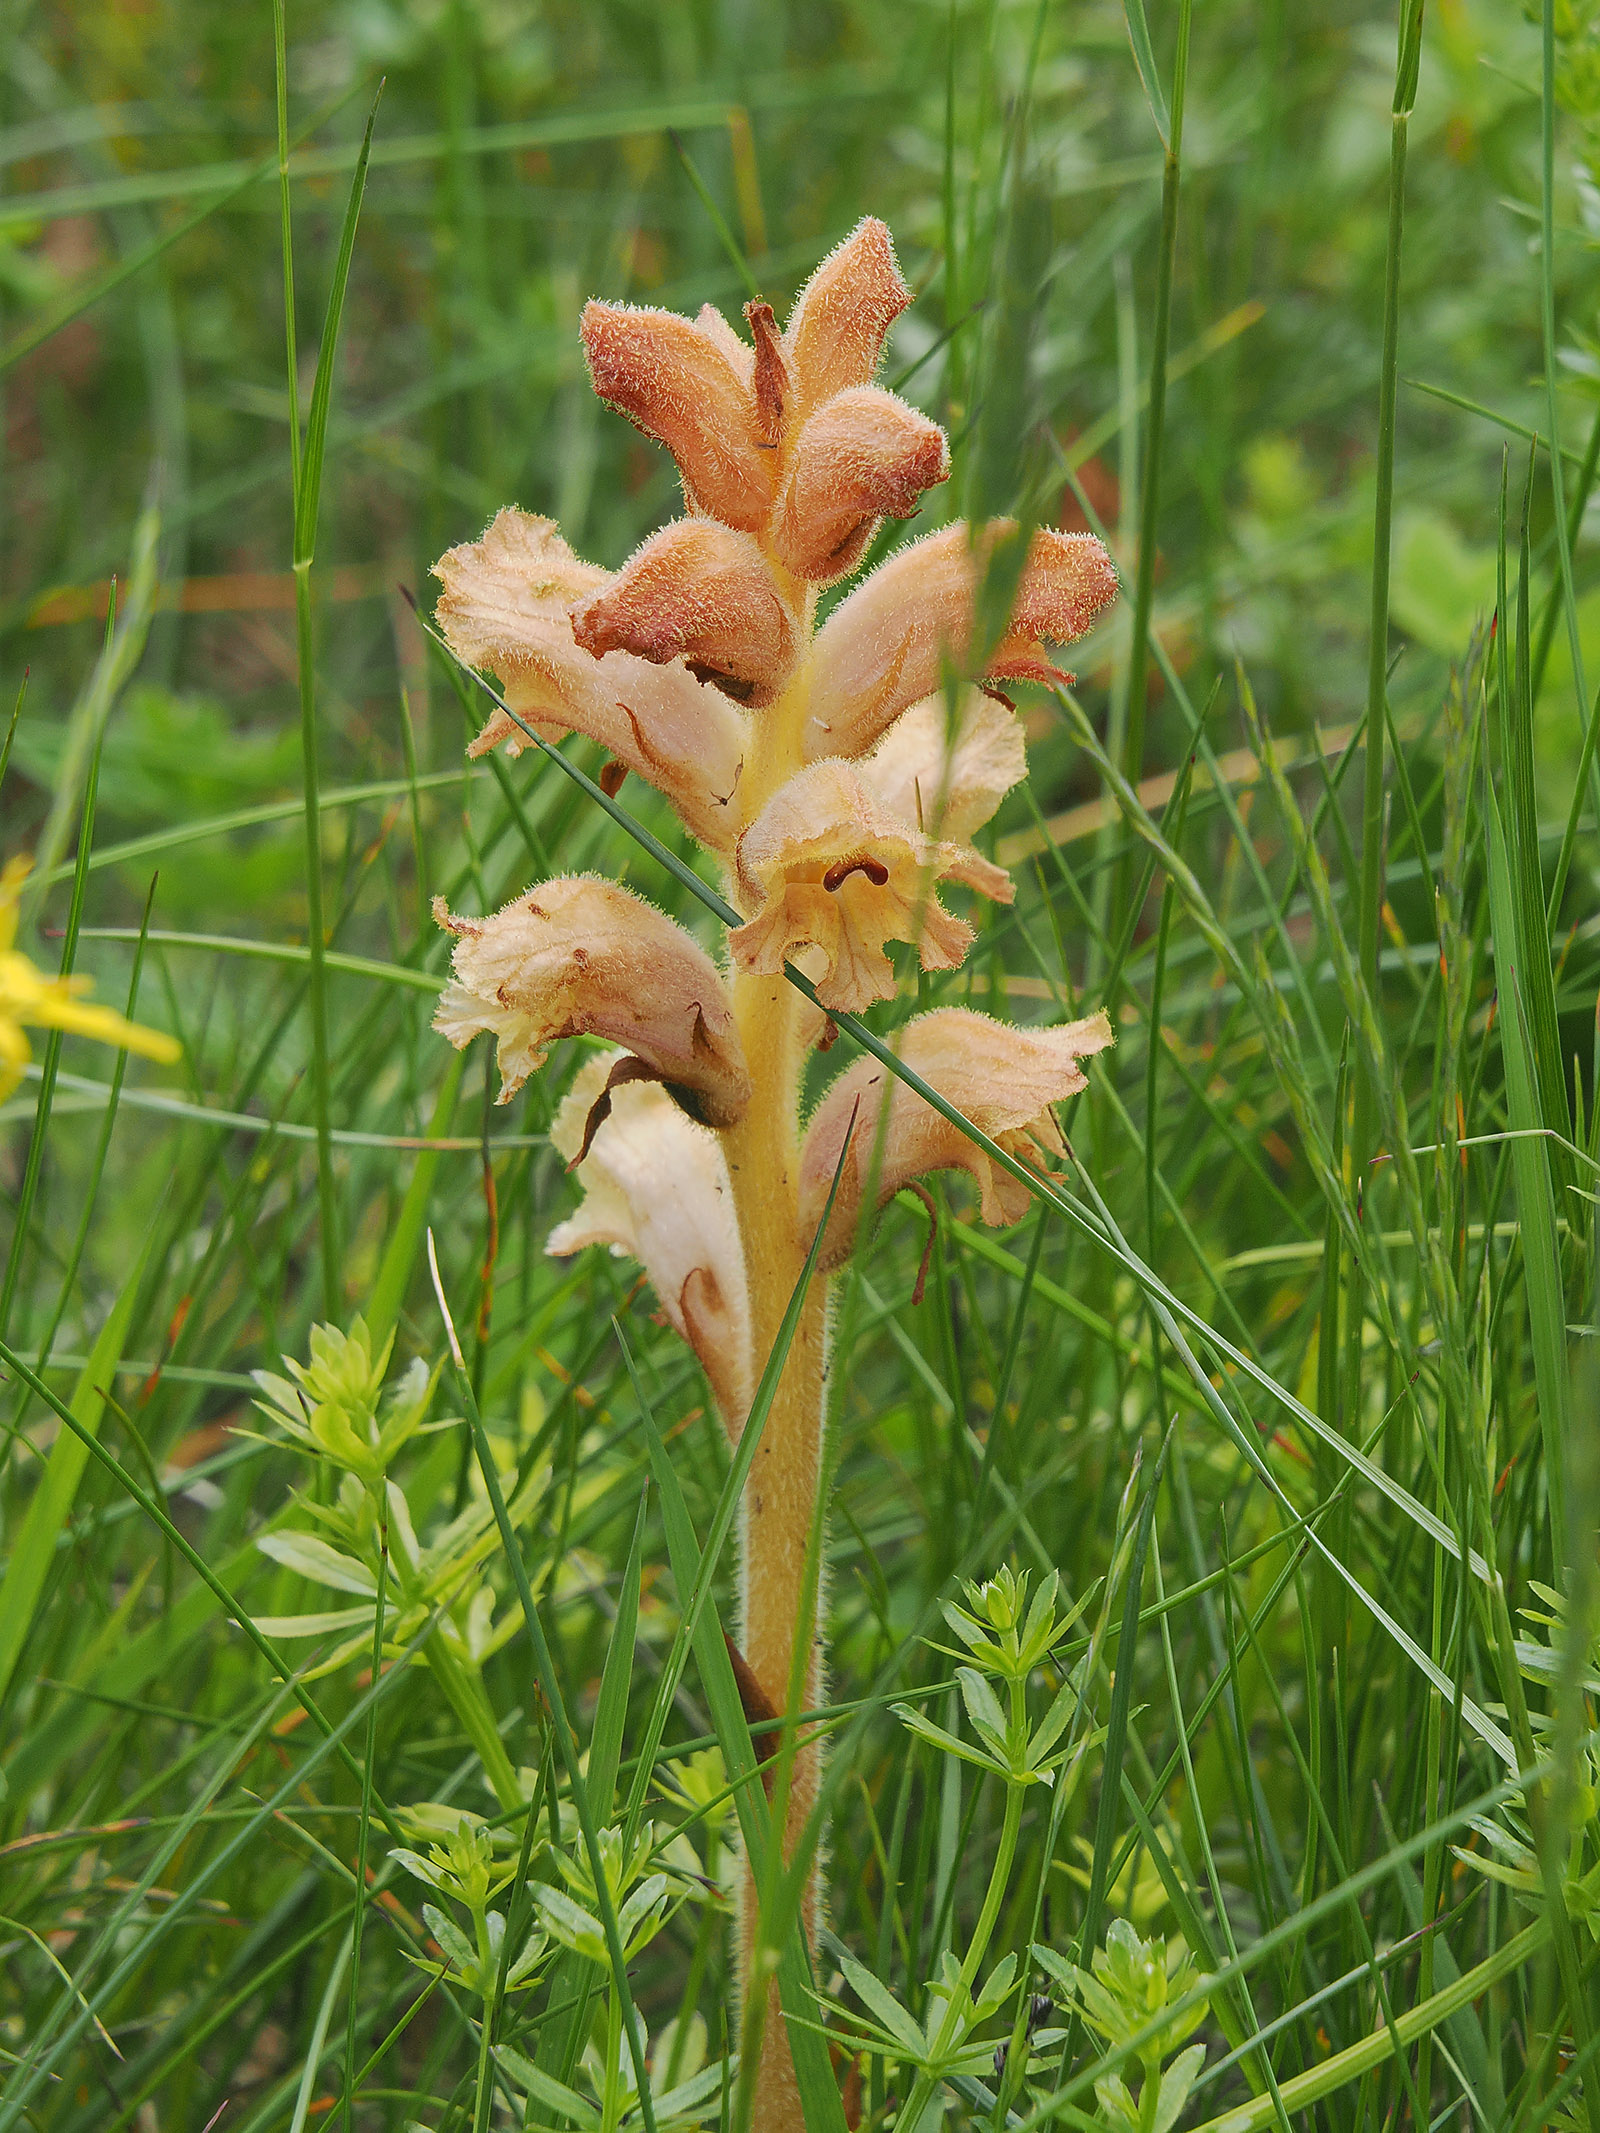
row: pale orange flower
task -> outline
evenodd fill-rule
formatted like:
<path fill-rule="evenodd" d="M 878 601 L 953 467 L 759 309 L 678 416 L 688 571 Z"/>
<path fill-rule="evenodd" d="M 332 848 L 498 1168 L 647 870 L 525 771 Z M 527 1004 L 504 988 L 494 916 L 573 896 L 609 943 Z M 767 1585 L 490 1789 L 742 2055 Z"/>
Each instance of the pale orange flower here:
<path fill-rule="evenodd" d="M 796 620 L 756 540 L 708 518 L 674 521 L 647 540 L 612 578 L 573 605 L 572 630 L 578 645 L 595 656 L 618 649 L 657 664 L 682 657 L 692 675 L 715 684 L 739 703 L 768 704 L 781 688 L 793 664 L 797 640 Z"/>
<path fill-rule="evenodd" d="M 551 743 L 577 731 L 598 742 L 620 763 L 665 793 L 693 834 L 715 851 L 731 848 L 730 804 L 749 746 L 745 719 L 725 693 L 696 679 L 681 661 L 659 666 L 620 650 L 596 659 L 575 641 L 570 606 L 609 581 L 607 573 L 578 559 L 550 522 L 508 507 L 500 512 L 480 540 L 450 549 L 433 568 L 446 587 L 436 612 L 447 641 L 461 659 L 496 676 L 509 708 Z M 530 744 L 516 720 L 497 708 L 467 752 L 477 756 L 502 743 L 512 756 Z"/>
<path fill-rule="evenodd" d="M 1006 704 L 979 690 L 967 689 L 960 694 L 954 730 L 950 730 L 945 696 L 927 697 L 901 715 L 858 766 L 863 782 L 890 810 L 910 820 L 931 837 L 951 840 L 962 849 L 963 871 L 956 877 L 998 901 L 1011 902 L 1014 892 L 1009 875 L 973 849 L 970 841 L 975 831 L 993 817 L 1006 793 L 1026 775 L 1026 751 L 1021 719 Z"/>
<path fill-rule="evenodd" d="M 737 854 L 738 880 L 752 917 L 729 937 L 738 968 L 773 975 L 804 945 L 820 949 L 824 965 L 815 985 L 823 1007 L 854 1011 L 895 993 L 895 977 L 882 945 L 890 939 L 914 942 L 926 970 L 958 967 L 973 939 L 972 929 L 941 906 L 933 888 L 940 877 L 964 878 L 963 855 L 957 847 L 932 840 L 877 802 L 852 764 L 828 759 L 809 766 L 781 787 L 741 838 Z"/>
<path fill-rule="evenodd" d="M 875 1160 L 878 1164 L 873 1205 L 879 1209 L 904 1186 L 936 1170 L 966 1170 L 979 1186 L 981 1218 L 988 1225 L 1014 1224 L 1027 1213 L 1030 1191 L 878 1060 L 862 1056 L 833 1082 L 812 1118 L 802 1148 L 799 1219 L 808 1237 L 820 1221 L 841 1155 L 845 1161 L 819 1264 L 834 1268 L 850 1256 Z M 971 1010 L 949 1008 L 914 1017 L 898 1035 L 896 1056 L 1001 1148 L 1030 1166 L 1065 1149 L 1052 1106 L 1088 1086 L 1080 1061 L 1114 1042 L 1106 1013 L 1050 1028 L 1016 1028 Z M 879 1125 L 887 1101 L 888 1125 Z"/>
<path fill-rule="evenodd" d="M 804 745 L 808 758 L 862 754 L 903 710 L 940 687 L 946 665 L 963 671 L 972 628 L 974 598 L 985 551 L 1011 527 L 996 520 L 975 550 L 966 524 L 958 522 L 896 551 L 839 605 L 817 636 L 811 664 L 811 700 Z M 1006 630 L 972 680 L 1061 680 L 1045 651 L 1046 643 L 1066 644 L 1083 635 L 1118 592 L 1115 570 L 1103 546 L 1091 536 L 1041 529 L 1034 534 Z"/>
<path fill-rule="evenodd" d="M 736 1122 L 750 1099 L 750 1078 L 722 979 L 707 954 L 682 927 L 629 890 L 597 876 L 570 876 L 541 883 L 487 919 L 451 916 L 440 897 L 434 903 L 435 919 L 456 937 L 452 981 L 441 996 L 433 1026 L 460 1050 L 485 1030 L 497 1037 L 502 1103 L 509 1101 L 559 1038 L 591 1034 L 622 1046 L 694 1116 L 719 1127 Z"/>

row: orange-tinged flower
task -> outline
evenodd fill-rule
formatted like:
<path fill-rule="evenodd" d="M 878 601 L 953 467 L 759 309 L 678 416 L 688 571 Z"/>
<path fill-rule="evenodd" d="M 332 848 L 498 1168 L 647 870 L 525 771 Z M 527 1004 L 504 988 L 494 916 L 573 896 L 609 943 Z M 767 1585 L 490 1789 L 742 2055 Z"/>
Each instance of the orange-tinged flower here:
<path fill-rule="evenodd" d="M 784 567 L 810 582 L 824 583 L 845 575 L 857 565 L 881 518 L 910 517 L 924 491 L 948 478 L 950 453 L 941 428 L 889 392 L 873 387 L 861 387 L 838 393 L 818 407 L 801 428 L 775 505 L 770 531 L 772 550 Z"/>
<path fill-rule="evenodd" d="M 640 1263 L 655 1289 L 665 1316 L 694 1350 L 710 1382 L 724 1421 L 735 1435 L 748 1411 L 752 1390 L 751 1335 L 745 1267 L 726 1161 L 718 1137 L 683 1114 L 660 1088 L 648 1083 L 614 1084 L 618 1055 L 602 1055 L 586 1063 L 552 1122 L 551 1143 L 575 1168 L 585 1196 L 576 1213 L 552 1233 L 545 1249 L 554 1256 L 567 1256 L 591 1244 L 605 1244 Z M 611 1109 L 597 1129 L 590 1123 L 610 1086 Z"/>
<path fill-rule="evenodd" d="M 551 742 L 580 731 L 667 795 L 692 833 L 712 849 L 727 850 L 732 843 L 727 814 L 748 746 L 745 719 L 724 693 L 697 680 L 680 661 L 662 667 L 618 650 L 596 659 L 575 642 L 569 605 L 610 582 L 608 572 L 577 559 L 550 521 L 508 507 L 499 513 L 480 540 L 450 549 L 433 568 L 445 587 L 436 609 L 441 628 L 458 657 L 495 675 L 511 710 Z M 515 720 L 497 708 L 467 752 L 477 756 L 502 743 L 513 756 L 529 743 Z"/>
<path fill-rule="evenodd" d="M 571 627 L 578 646 L 597 656 L 617 649 L 656 664 L 683 658 L 691 674 L 718 687 L 739 702 L 763 706 L 779 692 L 794 662 L 797 636 L 795 619 L 756 540 L 709 518 L 674 521 L 646 540 L 615 576 L 574 604 Z"/>
<path fill-rule="evenodd" d="M 912 301 L 899 269 L 889 231 L 882 221 L 869 216 L 819 264 L 798 298 L 784 336 L 785 354 L 799 394 L 800 411 L 803 415 L 834 394 L 869 382 L 874 375 L 889 327 Z"/>
<path fill-rule="evenodd" d="M 758 433 L 751 371 L 753 355 L 715 311 L 695 322 L 663 310 L 591 301 L 582 314 L 581 331 L 596 394 L 669 450 L 677 463 L 690 506 L 746 532 L 763 525 L 771 504 L 775 469 Z"/>
<path fill-rule="evenodd" d="M 802 1234 L 808 1240 L 821 1216 L 848 1137 L 838 1194 L 819 1262 L 825 1268 L 836 1267 L 849 1257 L 874 1163 L 878 1163 L 873 1204 L 880 1209 L 901 1188 L 934 1170 L 966 1170 L 979 1186 L 981 1218 L 992 1226 L 1015 1223 L 1025 1215 L 1031 1197 L 1026 1187 L 876 1059 L 862 1056 L 832 1084 L 809 1124 L 802 1151 L 799 1203 Z M 949 1008 L 915 1017 L 900 1032 L 898 1058 L 1008 1153 L 1031 1165 L 1043 1154 L 1061 1154 L 1064 1144 L 1051 1106 L 1088 1086 L 1080 1061 L 1114 1042 L 1106 1013 L 1051 1028 L 1015 1028 L 970 1010 Z M 880 1119 L 887 1100 L 888 1118 L 880 1134 Z"/>
<path fill-rule="evenodd" d="M 591 301 L 583 313 L 582 332 L 596 392 L 675 456 L 691 514 L 758 538 L 784 569 L 809 582 L 826 583 L 855 567 L 882 516 L 908 517 L 922 492 L 948 475 L 948 452 L 942 431 L 925 416 L 870 384 L 889 326 L 910 301 L 885 225 L 869 218 L 819 266 L 795 305 L 787 330 L 780 336 L 770 304 L 756 300 L 744 308 L 753 342 L 745 342 L 715 309 L 706 305 L 694 322 L 659 310 Z M 661 588 L 656 576 L 630 616 L 628 634 L 604 638 L 654 657 L 638 639 L 645 605 Z M 767 664 L 784 667 L 788 653 L 775 642 Z M 740 673 L 708 660 L 715 673 Z"/>
<path fill-rule="evenodd" d="M 962 871 L 959 848 L 932 840 L 878 802 L 852 764 L 830 758 L 801 770 L 774 794 L 738 843 L 737 870 L 740 889 L 753 916 L 729 936 L 734 960 L 745 971 L 775 976 L 794 951 L 807 944 L 821 951 L 824 967 L 815 984 L 820 1002 L 826 1008 L 856 1011 L 895 992 L 895 974 L 882 946 L 889 939 L 915 942 L 924 969 L 957 968 L 973 938 L 972 929 L 945 910 L 934 893 L 936 881 Z"/>
<path fill-rule="evenodd" d="M 926 698 L 902 714 L 858 766 L 864 783 L 890 810 L 914 822 L 928 835 L 957 843 L 962 849 L 963 871 L 952 875 L 998 901 L 1010 902 L 1015 894 L 1008 874 L 970 847 L 973 833 L 993 816 L 1005 794 L 1026 775 L 1026 749 L 1021 719 L 1005 704 L 977 689 L 961 692 L 954 727 L 950 728 L 944 694 Z"/>
<path fill-rule="evenodd" d="M 32 1056 L 24 1025 L 49 1028 L 84 1036 L 170 1065 L 181 1056 L 181 1046 L 169 1035 L 135 1025 L 110 1008 L 88 1004 L 84 998 L 93 981 L 81 976 L 48 976 L 15 948 L 21 890 L 32 862 L 16 856 L 0 872 L 0 1103 L 14 1093 Z"/>
<path fill-rule="evenodd" d="M 624 887 L 594 876 L 567 876 L 541 883 L 488 919 L 454 917 L 437 898 L 433 915 L 456 939 L 452 981 L 442 994 L 433 1025 L 460 1050 L 483 1030 L 497 1036 L 502 1103 L 509 1101 L 559 1038 L 588 1034 L 619 1044 L 692 1115 L 718 1127 L 736 1123 L 750 1099 L 750 1078 L 722 979 L 709 957 L 682 927 Z"/>
<path fill-rule="evenodd" d="M 896 551 L 840 604 L 818 635 L 813 652 L 811 710 L 805 738 L 806 756 L 860 755 L 902 711 L 939 688 L 946 663 L 960 671 L 966 656 L 981 565 L 989 545 L 1012 529 L 1008 521 L 994 521 L 975 550 L 966 524 L 958 522 Z M 1117 578 L 1111 558 L 1094 536 L 1041 529 L 1034 534 L 1005 632 L 974 679 L 1060 679 L 1045 653 L 1045 642 L 1068 643 L 1081 636 L 1117 595 Z"/>

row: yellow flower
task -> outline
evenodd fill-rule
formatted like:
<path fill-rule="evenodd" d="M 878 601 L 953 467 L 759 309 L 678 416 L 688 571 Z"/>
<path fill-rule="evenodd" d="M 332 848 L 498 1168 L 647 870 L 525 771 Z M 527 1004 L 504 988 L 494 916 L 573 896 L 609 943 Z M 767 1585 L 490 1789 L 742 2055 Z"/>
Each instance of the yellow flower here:
<path fill-rule="evenodd" d="M 20 1082 L 31 1055 L 24 1024 L 82 1035 L 169 1064 L 181 1057 L 181 1046 L 170 1036 L 132 1024 L 114 1010 L 84 1003 L 93 981 L 82 977 L 48 977 L 15 947 L 22 884 L 32 863 L 20 857 L 8 861 L 0 875 L 0 1102 L 10 1096 Z"/>

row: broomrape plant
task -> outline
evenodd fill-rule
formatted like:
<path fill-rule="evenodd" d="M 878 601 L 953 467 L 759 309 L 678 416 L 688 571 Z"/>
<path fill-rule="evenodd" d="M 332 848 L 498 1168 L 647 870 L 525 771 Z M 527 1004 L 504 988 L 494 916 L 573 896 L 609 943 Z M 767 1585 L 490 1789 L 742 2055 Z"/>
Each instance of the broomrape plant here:
<path fill-rule="evenodd" d="M 742 1498 L 741 1644 L 751 1677 L 772 1713 L 821 1703 L 823 1663 L 807 1544 L 817 1503 L 826 1385 L 829 1281 L 874 1210 L 929 1171 L 967 1170 L 989 1224 L 1018 1219 L 1027 1189 L 870 1057 L 849 1066 L 803 1121 L 805 1057 L 833 1039 L 829 1010 L 860 1011 L 898 992 L 886 943 L 907 943 L 926 972 L 959 967 L 975 934 L 940 898 L 949 885 L 1008 903 L 1012 882 L 971 840 L 1026 771 L 1022 726 L 1000 683 L 1061 678 L 1045 647 L 1080 637 L 1118 589 L 1109 555 L 1092 536 L 1016 527 L 954 523 L 897 549 L 818 624 L 819 595 L 863 565 L 885 519 L 905 518 L 950 471 L 944 432 L 873 381 L 888 329 L 910 301 L 885 225 L 869 218 L 815 270 L 781 333 L 769 304 L 746 305 L 747 342 L 709 305 L 695 318 L 599 301 L 585 307 L 581 332 L 596 393 L 675 458 L 687 508 L 611 574 L 576 557 L 550 521 L 505 508 L 482 537 L 441 557 L 438 621 L 453 653 L 496 677 L 504 697 L 468 753 L 584 734 L 608 751 L 607 792 L 631 771 L 661 791 L 717 863 L 738 921 L 714 957 L 680 925 L 619 884 L 584 875 L 545 881 L 485 919 L 434 910 L 457 944 L 434 1026 L 459 1049 L 482 1031 L 496 1037 L 504 1102 L 566 1036 L 604 1039 L 557 1112 L 550 1137 L 579 1179 L 582 1204 L 547 1240 L 556 1255 L 603 1243 L 641 1264 L 667 1318 L 700 1358 L 729 1435 L 737 1441 L 834 1186 L 836 1199 Z M 1064 1148 L 1051 1106 L 1086 1087 L 1082 1061 L 1113 1041 L 1106 1015 L 1024 1030 L 949 1007 L 914 1016 L 897 1034 L 898 1056 L 986 1135 L 1030 1162 Z M 768 2133 L 802 2125 L 786 2033 L 767 2019 L 756 2083 L 756 2122 Z M 803 1742 L 790 1762 L 783 1846 L 790 1853 L 818 1795 L 820 1746 Z M 991 575 L 1015 590 L 994 641 L 980 641 L 978 616 Z M 759 1932 L 755 1889 L 746 1882 L 740 1925 L 745 1970 Z M 813 983 L 816 1005 L 786 981 L 790 963 Z M 805 1917 L 814 1940 L 819 1904 L 814 1880 Z"/>

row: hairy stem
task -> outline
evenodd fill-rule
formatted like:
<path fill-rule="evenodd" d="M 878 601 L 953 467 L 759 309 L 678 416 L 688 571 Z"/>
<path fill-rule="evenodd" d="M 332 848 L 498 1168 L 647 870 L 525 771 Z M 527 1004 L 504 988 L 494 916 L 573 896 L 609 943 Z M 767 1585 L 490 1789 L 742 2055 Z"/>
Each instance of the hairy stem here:
<path fill-rule="evenodd" d="M 819 1482 L 826 1341 L 826 1283 L 814 1279 L 746 1483 L 741 1515 L 742 1553 L 741 1647 L 774 1712 L 785 1708 L 793 1665 L 796 1625 L 818 1618 L 817 1594 L 806 1591 L 806 1556 Z M 770 1356 L 806 1258 L 796 1212 L 799 1158 L 797 1120 L 804 1000 L 783 978 L 740 976 L 733 983 L 734 1006 L 754 1087 L 746 1118 L 724 1137 L 744 1244 L 757 1368 Z M 765 2133 L 803 2133 L 804 2122 L 774 1984 L 767 2009 L 756 2090 L 755 2124 Z M 815 1743 L 798 1746 L 793 1759 L 783 1837 L 786 1860 L 817 1798 L 821 1751 Z M 757 1929 L 757 1893 L 748 1870 L 740 1901 L 740 1970 L 746 1988 Z M 821 1634 L 816 1634 L 802 1676 L 801 1707 L 815 1707 L 822 1690 Z M 814 1880 L 806 1907 L 808 1933 L 815 1930 L 818 1896 Z"/>

